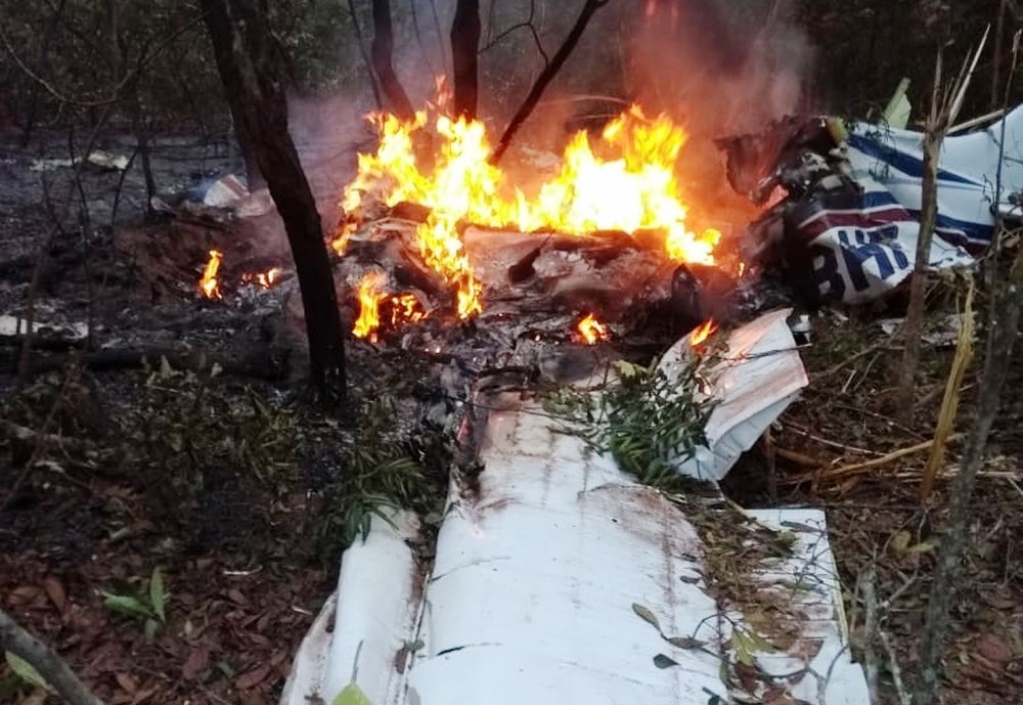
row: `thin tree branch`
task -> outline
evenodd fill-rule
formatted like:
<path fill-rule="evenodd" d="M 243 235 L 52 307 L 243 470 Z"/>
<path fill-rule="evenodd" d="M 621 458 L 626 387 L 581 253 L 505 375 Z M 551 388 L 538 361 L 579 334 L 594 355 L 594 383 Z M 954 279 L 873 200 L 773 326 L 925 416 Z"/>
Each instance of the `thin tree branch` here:
<path fill-rule="evenodd" d="M 9 651 L 29 663 L 56 692 L 70 705 L 105 705 L 102 701 L 78 678 L 66 663 L 52 650 L 25 630 L 11 617 L 0 608 L 0 650 Z"/>
<path fill-rule="evenodd" d="M 60 91 L 45 79 L 37 74 L 20 59 L 4 32 L 0 29 L 0 40 L 16 65 L 29 77 L 38 83 L 49 93 L 59 101 L 83 107 L 97 107 L 117 102 L 135 83 L 140 78 L 145 67 L 158 55 L 183 35 L 201 23 L 202 19 L 200 16 L 174 32 L 150 51 L 148 43 L 142 50 L 133 70 L 127 72 L 112 90 L 109 96 L 98 100 L 85 100 L 75 97 L 68 96 Z"/>
<path fill-rule="evenodd" d="M 511 141 L 537 105 L 549 83 L 553 80 L 569 57 L 581 38 L 593 15 L 611 0 L 587 0 L 575 24 L 550 62 L 540 74 L 526 98 L 506 128 L 489 160 L 493 164 L 497 164 L 510 145 Z"/>
<path fill-rule="evenodd" d="M 538 52 L 543 57 L 545 69 L 550 64 L 550 60 L 549 56 L 544 48 L 534 23 L 535 13 L 536 7 L 535 0 L 531 0 L 530 5 L 530 12 L 528 18 L 524 21 L 513 25 L 492 38 L 479 50 L 479 54 L 483 54 L 516 30 L 525 28 L 529 29 L 532 36 Z"/>

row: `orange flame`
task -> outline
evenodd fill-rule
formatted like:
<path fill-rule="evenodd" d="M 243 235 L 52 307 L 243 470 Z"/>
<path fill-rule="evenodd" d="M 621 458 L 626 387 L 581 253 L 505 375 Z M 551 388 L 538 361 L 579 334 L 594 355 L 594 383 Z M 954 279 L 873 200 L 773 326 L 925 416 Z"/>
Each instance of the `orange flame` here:
<path fill-rule="evenodd" d="M 705 343 L 710 336 L 717 330 L 717 326 L 711 318 L 690 332 L 689 342 L 692 347 L 697 347 Z"/>
<path fill-rule="evenodd" d="M 594 148 L 585 130 L 575 134 L 564 152 L 558 174 L 541 185 L 531 197 L 509 182 L 505 173 L 488 162 L 491 150 L 483 122 L 445 116 L 441 100 L 431 110 L 417 112 L 414 119 L 404 122 L 391 114 L 372 114 L 369 119 L 379 132 L 379 146 L 375 154 L 359 154 L 357 175 L 344 190 L 341 206 L 346 214 L 357 214 L 365 203 L 377 200 L 391 207 L 401 202 L 414 202 L 430 208 L 430 214 L 416 233 L 423 260 L 457 288 L 458 316 L 465 318 L 482 311 L 479 282 L 475 278 L 456 227 L 462 221 L 490 227 L 517 227 L 520 231 L 553 230 L 570 234 L 584 234 L 605 229 L 634 233 L 643 230 L 662 230 L 669 258 L 714 265 L 714 250 L 722 234 L 712 229 L 697 235 L 686 227 L 687 208 L 682 201 L 674 167 L 689 136 L 665 114 L 649 120 L 636 105 L 607 125 Z M 428 126 L 436 133 L 436 154 L 429 165 L 419 162 L 414 146 L 414 136 Z"/>
<path fill-rule="evenodd" d="M 377 342 L 381 319 L 389 318 L 391 326 L 395 327 L 404 322 L 419 322 L 427 316 L 416 296 L 410 293 L 400 294 L 389 294 L 382 290 L 387 276 L 377 271 L 365 274 L 358 287 L 358 296 L 360 304 L 360 313 L 353 327 L 353 335 L 358 338 L 367 339 L 371 342 Z M 390 307 L 390 316 L 383 315 L 385 307 Z"/>
<path fill-rule="evenodd" d="M 413 293 L 401 294 L 390 296 L 391 312 L 390 320 L 393 328 L 403 322 L 418 322 L 424 319 L 426 314 L 421 307 L 420 301 Z"/>
<path fill-rule="evenodd" d="M 589 313 L 579 321 L 577 325 L 577 330 L 587 345 L 593 345 L 602 340 L 607 340 L 610 336 L 610 332 L 607 326 L 599 321 L 592 313 Z"/>
<path fill-rule="evenodd" d="M 353 222 L 346 222 L 342 221 L 339 225 L 337 234 L 330 242 L 331 247 L 338 256 L 343 256 L 347 249 L 348 243 L 352 234 L 357 230 L 357 224 Z"/>
<path fill-rule="evenodd" d="M 242 282 L 247 283 L 255 283 L 264 289 L 270 289 L 276 282 L 280 274 L 281 269 L 277 267 L 273 267 L 264 272 L 246 273 L 242 275 Z"/>
<path fill-rule="evenodd" d="M 359 283 L 358 294 L 360 305 L 360 312 L 353 328 L 353 335 L 358 338 L 366 338 L 375 343 L 380 323 L 379 306 L 382 296 L 380 290 L 386 278 L 383 273 L 374 271 L 366 274 Z"/>
<path fill-rule="evenodd" d="M 214 249 L 209 251 L 209 259 L 205 267 L 199 283 L 199 291 L 208 299 L 222 299 L 217 276 L 223 256 L 220 251 Z"/>

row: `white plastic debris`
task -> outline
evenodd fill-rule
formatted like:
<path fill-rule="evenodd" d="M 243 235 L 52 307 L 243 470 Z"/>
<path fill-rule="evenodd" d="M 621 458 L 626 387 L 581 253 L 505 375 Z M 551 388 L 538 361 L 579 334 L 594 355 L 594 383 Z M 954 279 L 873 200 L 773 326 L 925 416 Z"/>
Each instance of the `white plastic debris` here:
<path fill-rule="evenodd" d="M 128 167 L 130 159 L 122 155 L 115 155 L 99 150 L 93 150 L 86 158 L 86 162 L 97 167 L 113 171 L 124 171 Z M 70 168 L 79 162 L 80 158 L 63 158 L 59 159 L 39 159 L 33 160 L 29 167 L 30 171 L 45 172 L 63 168 Z"/>
<path fill-rule="evenodd" d="M 694 455 L 678 464 L 678 472 L 702 480 L 720 481 L 724 477 L 743 453 L 751 448 L 809 382 L 787 320 L 793 309 L 783 309 L 766 314 L 730 333 L 724 358 L 710 374 L 715 383 L 709 395 L 718 402 L 712 411 L 705 430 L 708 446 L 698 446 Z M 662 358 L 660 366 L 670 380 L 677 376 L 685 358 L 693 354 L 688 339 L 684 338 L 673 346 Z"/>
<path fill-rule="evenodd" d="M 207 206 L 222 208 L 231 208 L 237 205 L 241 200 L 249 195 L 247 187 L 237 176 L 230 174 L 215 181 L 211 184 L 203 196 L 202 203 Z"/>
<path fill-rule="evenodd" d="M 33 323 L 32 329 L 35 335 L 47 335 L 71 342 L 82 340 L 88 335 L 88 326 L 83 322 L 60 324 L 46 321 L 42 321 L 37 318 Z M 18 337 L 26 335 L 28 328 L 27 321 L 21 317 L 10 315 L 0 315 L 0 337 Z"/>

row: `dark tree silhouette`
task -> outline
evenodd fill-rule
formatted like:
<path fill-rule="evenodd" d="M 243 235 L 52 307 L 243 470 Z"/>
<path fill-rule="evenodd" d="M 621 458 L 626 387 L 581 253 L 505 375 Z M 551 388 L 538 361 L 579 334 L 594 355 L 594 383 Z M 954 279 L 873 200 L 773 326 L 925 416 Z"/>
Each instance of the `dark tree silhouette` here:
<path fill-rule="evenodd" d="M 314 198 L 288 130 L 287 104 L 281 80 L 282 74 L 281 55 L 270 33 L 264 5 L 256 0 L 201 0 L 218 68 L 240 141 L 252 148 L 259 170 L 266 180 L 270 194 L 284 223 L 298 276 L 309 346 L 311 386 L 319 401 L 330 404 L 340 401 L 344 394 L 345 380 L 343 337 L 332 271 Z"/>
<path fill-rule="evenodd" d="M 476 117 L 478 104 L 478 57 L 481 26 L 478 0 L 458 0 L 450 34 L 453 68 L 454 108 L 456 116 L 462 116 L 472 119 Z"/>
<path fill-rule="evenodd" d="M 372 66 L 379 82 L 380 89 L 391 111 L 405 121 L 414 118 L 414 110 L 410 101 L 393 68 L 392 58 L 394 41 L 391 11 L 389 0 L 373 0 L 372 7 L 374 33 L 371 48 Z"/>

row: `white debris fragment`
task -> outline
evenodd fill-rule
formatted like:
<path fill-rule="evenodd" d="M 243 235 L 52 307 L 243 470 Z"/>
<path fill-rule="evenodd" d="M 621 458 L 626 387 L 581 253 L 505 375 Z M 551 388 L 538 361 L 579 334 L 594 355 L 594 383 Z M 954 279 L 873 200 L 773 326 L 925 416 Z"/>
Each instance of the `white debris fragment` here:
<path fill-rule="evenodd" d="M 724 358 L 709 374 L 714 381 L 710 396 L 717 401 L 705 429 L 708 445 L 698 447 L 693 456 L 679 463 L 677 468 L 680 473 L 702 480 L 721 481 L 745 450 L 749 450 L 809 382 L 787 319 L 793 310 L 781 309 L 764 315 L 730 333 Z M 686 357 L 693 354 L 687 337 L 668 350 L 659 365 L 670 379 L 676 376 Z"/>

